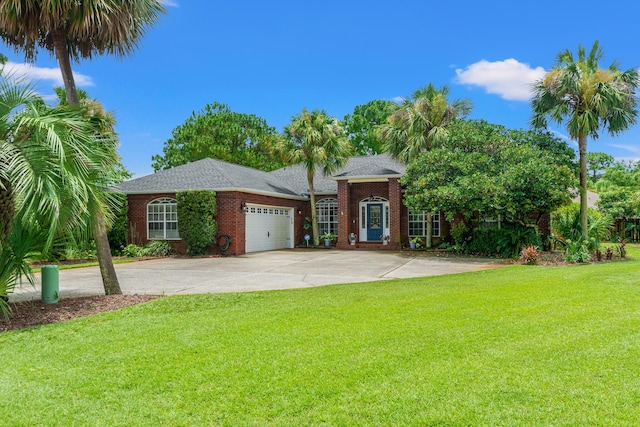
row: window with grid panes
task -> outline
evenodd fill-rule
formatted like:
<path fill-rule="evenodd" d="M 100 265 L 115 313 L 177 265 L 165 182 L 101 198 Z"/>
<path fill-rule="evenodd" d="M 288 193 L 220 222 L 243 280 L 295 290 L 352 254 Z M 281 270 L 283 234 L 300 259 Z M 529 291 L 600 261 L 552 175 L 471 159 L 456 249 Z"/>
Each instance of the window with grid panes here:
<path fill-rule="evenodd" d="M 426 221 L 427 216 L 425 211 L 419 211 L 409 210 L 408 217 L 409 233 L 409 237 L 425 237 L 427 232 Z M 432 237 L 440 237 L 440 213 L 432 213 Z"/>
<path fill-rule="evenodd" d="M 169 240 L 174 239 L 179 239 L 177 212 L 177 201 L 169 198 L 161 198 L 153 201 L 147 205 L 147 218 L 148 238 L 151 240 L 156 239 Z"/>
<path fill-rule="evenodd" d="M 316 208 L 319 232 L 321 235 L 325 233 L 337 234 L 338 228 L 338 214 L 337 216 L 338 206 L 337 199 L 333 198 L 325 198 L 320 200 L 316 204 Z"/>

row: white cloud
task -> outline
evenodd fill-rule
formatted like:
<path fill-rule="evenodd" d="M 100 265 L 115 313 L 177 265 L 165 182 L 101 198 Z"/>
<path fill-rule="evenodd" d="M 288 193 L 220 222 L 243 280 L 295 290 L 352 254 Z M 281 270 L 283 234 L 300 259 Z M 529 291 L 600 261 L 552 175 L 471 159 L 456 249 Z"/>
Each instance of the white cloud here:
<path fill-rule="evenodd" d="M 391 99 L 391 101 L 397 104 L 400 104 L 404 102 L 405 98 L 401 96 L 396 96 Z"/>
<path fill-rule="evenodd" d="M 630 145 L 616 144 L 608 144 L 608 146 L 615 148 L 616 148 L 627 151 L 633 154 L 633 155 L 640 156 L 640 147 Z"/>
<path fill-rule="evenodd" d="M 61 72 L 59 68 L 38 67 L 27 63 L 14 63 L 10 61 L 5 64 L 5 72 L 18 78 L 23 77 L 36 83 L 45 80 L 50 81 L 57 86 L 62 86 L 64 85 Z M 79 87 L 94 86 L 93 80 L 89 76 L 73 72 L 76 85 Z"/>
<path fill-rule="evenodd" d="M 179 7 L 178 2 L 173 0 L 162 0 L 162 2 L 165 6 L 170 7 Z"/>
<path fill-rule="evenodd" d="M 484 87 L 487 93 L 500 95 L 503 99 L 519 101 L 530 101 L 532 94 L 531 86 L 534 82 L 542 78 L 546 72 L 542 67 L 531 68 L 528 64 L 521 63 L 514 59 L 510 58 L 503 61 L 499 61 L 491 62 L 484 60 L 475 63 L 468 66 L 464 69 L 456 69 L 457 76 L 456 81 L 457 83 Z"/>

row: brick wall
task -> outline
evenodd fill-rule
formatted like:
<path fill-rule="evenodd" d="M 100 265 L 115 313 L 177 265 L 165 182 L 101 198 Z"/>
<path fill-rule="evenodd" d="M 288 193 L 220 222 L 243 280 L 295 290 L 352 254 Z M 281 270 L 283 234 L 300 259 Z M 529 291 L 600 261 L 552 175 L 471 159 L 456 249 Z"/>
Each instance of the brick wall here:
<path fill-rule="evenodd" d="M 339 234 L 337 243 L 337 247 L 341 249 L 354 249 L 359 246 L 350 246 L 347 238 L 350 233 L 354 233 L 359 236 L 359 231 L 360 222 L 359 218 L 360 212 L 359 205 L 361 201 L 370 197 L 380 197 L 389 201 L 390 213 L 390 224 L 391 242 L 387 245 L 380 244 L 375 248 L 392 250 L 400 248 L 401 213 L 397 207 L 398 202 L 401 206 L 401 190 L 400 185 L 397 179 L 392 179 L 388 182 L 380 182 L 348 183 L 344 180 L 338 181 L 338 200 Z"/>
<path fill-rule="evenodd" d="M 240 255 L 245 253 L 245 214 L 241 210 L 240 206 L 242 202 L 253 204 L 260 204 L 294 208 L 294 245 L 302 240 L 304 217 L 310 215 L 309 203 L 305 201 L 299 201 L 239 192 L 217 192 L 217 230 L 216 239 L 224 235 L 230 237 L 231 243 L 226 251 L 221 251 L 216 241 L 210 249 L 210 254 L 233 255 Z M 175 199 L 175 193 L 160 193 L 162 194 L 128 195 L 129 213 L 129 225 L 128 242 L 142 246 L 149 242 L 147 235 L 147 204 L 156 199 L 166 197 Z M 187 245 L 181 240 L 172 240 L 170 242 L 175 251 L 182 254 L 186 253 Z M 298 214 L 299 209 L 302 213 Z"/>
<path fill-rule="evenodd" d="M 348 235 L 353 232 L 357 234 L 358 234 L 357 228 L 358 208 L 356 204 L 355 211 L 349 201 L 350 200 L 351 186 L 346 180 L 340 180 L 338 184 L 338 229 L 336 247 L 343 249 L 349 248 Z M 352 222 L 355 215 L 356 223 L 356 230 L 353 231 Z"/>
<path fill-rule="evenodd" d="M 284 199 L 275 197 L 238 192 L 223 192 L 218 194 L 218 235 L 225 234 L 230 236 L 232 240 L 230 247 L 225 253 L 231 255 L 240 255 L 245 253 L 245 247 L 246 241 L 245 230 L 246 220 L 245 213 L 241 211 L 240 206 L 242 202 L 246 203 L 293 208 L 294 226 L 294 246 L 303 239 L 303 225 L 306 212 L 310 212 L 307 201 L 303 201 Z M 215 249 L 219 251 L 219 249 L 216 245 Z M 297 214 L 300 209 L 301 213 Z"/>
<path fill-rule="evenodd" d="M 338 181 L 338 232 L 337 247 L 343 249 L 356 249 L 349 244 L 347 236 L 351 233 L 359 234 L 359 203 L 370 196 L 379 197 L 389 200 L 390 208 L 390 222 L 391 242 L 386 246 L 380 244 L 379 249 L 399 249 L 403 246 L 408 246 L 408 210 L 402 203 L 401 187 L 397 179 L 392 179 L 388 182 L 366 183 L 348 183 L 344 180 Z M 217 238 L 224 235 L 231 237 L 231 243 L 227 251 L 221 251 L 216 242 L 211 248 L 210 254 L 233 255 L 245 254 L 245 215 L 240 208 L 241 203 L 268 205 L 294 208 L 294 245 L 305 245 L 303 235 L 312 231 L 303 229 L 304 219 L 311 216 L 310 205 L 308 201 L 291 200 L 239 192 L 218 192 L 217 197 L 217 212 L 216 219 L 218 227 Z M 147 238 L 147 204 L 156 199 L 166 197 L 175 199 L 175 193 L 158 193 L 160 194 L 128 195 L 129 211 L 129 228 L 127 242 L 142 246 L 149 242 Z M 442 241 L 449 241 L 450 225 L 441 214 L 440 222 L 441 232 L 440 237 L 433 237 L 433 246 L 437 247 Z M 537 221 L 540 234 L 549 234 L 549 214 L 529 216 L 533 223 Z M 170 242 L 175 251 L 182 254 L 188 249 L 182 240 L 174 240 Z M 326 196 L 318 196 L 318 201 Z"/>
<path fill-rule="evenodd" d="M 127 243 L 143 246 L 149 242 L 147 227 L 147 205 L 154 200 L 161 198 L 167 198 L 176 199 L 175 193 L 159 193 L 157 194 L 131 194 L 127 196 L 128 202 L 128 218 L 129 228 L 128 232 Z M 179 253 L 186 253 L 187 246 L 182 240 L 169 240 L 173 249 Z"/>
<path fill-rule="evenodd" d="M 389 243 L 389 249 L 397 250 L 401 248 L 401 231 L 402 223 L 401 219 L 402 211 L 402 201 L 401 186 L 398 178 L 389 179 L 388 187 L 390 211 L 390 234 L 391 240 Z"/>

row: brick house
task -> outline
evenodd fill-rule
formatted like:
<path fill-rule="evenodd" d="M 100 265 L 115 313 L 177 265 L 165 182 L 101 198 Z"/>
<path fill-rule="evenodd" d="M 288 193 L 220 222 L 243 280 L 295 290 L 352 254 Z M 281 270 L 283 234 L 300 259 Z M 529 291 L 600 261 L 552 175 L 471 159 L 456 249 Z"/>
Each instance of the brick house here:
<path fill-rule="evenodd" d="M 266 172 L 218 160 L 208 158 L 121 183 L 114 190 L 127 195 L 129 210 L 128 243 L 143 245 L 152 240 L 168 240 L 178 252 L 185 252 L 186 246 L 179 238 L 179 220 L 176 209 L 176 192 L 187 190 L 211 190 L 217 193 L 217 205 L 218 243 L 231 242 L 224 251 L 216 243 L 211 252 L 238 255 L 251 252 L 287 248 L 305 244 L 304 236 L 312 231 L 304 229 L 305 218 L 311 216 L 306 171 L 302 165 L 294 165 L 270 172 Z M 343 249 L 381 249 L 396 250 L 408 245 L 409 237 L 426 235 L 425 216 L 423 212 L 410 211 L 402 204 L 402 191 L 399 180 L 406 170 L 404 165 L 385 154 L 350 158 L 346 166 L 330 177 L 324 177 L 318 169 L 314 182 L 320 233 L 328 232 L 337 235 L 337 247 Z M 436 246 L 448 234 L 449 226 L 437 213 L 433 218 L 433 242 Z M 349 235 L 356 241 L 350 245 Z"/>

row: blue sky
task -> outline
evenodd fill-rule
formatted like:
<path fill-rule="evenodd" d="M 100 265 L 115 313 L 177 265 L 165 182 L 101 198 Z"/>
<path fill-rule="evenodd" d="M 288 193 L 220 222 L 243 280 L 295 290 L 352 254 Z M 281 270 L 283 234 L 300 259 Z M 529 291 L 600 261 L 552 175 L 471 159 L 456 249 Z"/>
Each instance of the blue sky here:
<path fill-rule="evenodd" d="M 431 82 L 437 86 L 450 85 L 452 98 L 469 98 L 474 106 L 472 116 L 513 128 L 527 128 L 531 113 L 528 85 L 553 66 L 558 53 L 567 48 L 574 52 L 580 44 L 589 48 L 597 38 L 606 53 L 600 66 L 605 67 L 615 60 L 623 70 L 640 67 L 640 51 L 637 47 L 637 25 L 640 3 L 624 1 L 624 7 L 600 1 L 476 1 L 434 2 L 399 0 L 393 2 L 328 0 L 323 2 L 171 0 L 161 21 L 149 30 L 134 55 L 123 59 L 100 57 L 73 65 L 78 85 L 115 114 L 121 143 L 120 152 L 124 165 L 138 177 L 152 172 L 151 156 L 162 152 L 163 143 L 171 136 L 171 131 L 193 113 L 216 101 L 228 104 L 233 111 L 256 114 L 280 130 L 303 108 L 325 110 L 338 119 L 352 112 L 355 106 L 376 99 L 398 99 Z M 62 82 L 55 60 L 41 51 L 33 67 L 24 67 L 22 55 L 2 46 L 14 69 L 35 80 L 42 95 L 50 95 Z M 589 151 L 605 151 L 618 159 L 640 160 L 640 124 L 614 138 L 604 132 L 596 142 L 589 140 Z M 562 136 L 568 132 L 555 124 L 552 130 Z"/>

